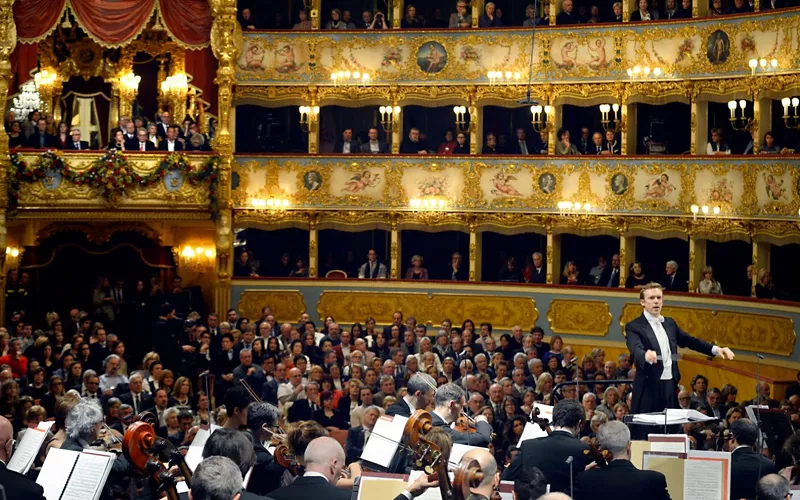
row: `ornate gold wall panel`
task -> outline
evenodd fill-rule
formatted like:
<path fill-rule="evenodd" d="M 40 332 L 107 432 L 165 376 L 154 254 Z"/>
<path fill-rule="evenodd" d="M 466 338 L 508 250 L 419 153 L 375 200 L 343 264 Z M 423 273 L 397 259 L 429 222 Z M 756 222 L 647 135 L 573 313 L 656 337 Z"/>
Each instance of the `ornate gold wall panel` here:
<path fill-rule="evenodd" d="M 579 335 L 606 336 L 612 321 L 612 317 L 607 302 L 597 301 L 558 299 L 552 299 L 547 316 L 552 331 L 557 334 L 575 334 Z"/>
<path fill-rule="evenodd" d="M 286 322 L 296 323 L 300 317 L 307 309 L 303 295 L 300 291 L 274 290 L 260 290 L 247 290 L 240 296 L 239 301 L 236 307 L 242 316 L 254 321 L 261 318 L 261 312 L 263 307 L 270 307 L 277 321 L 281 323 Z"/>
<path fill-rule="evenodd" d="M 523 329 L 531 329 L 540 315 L 532 298 L 518 297 L 502 297 L 482 295 L 434 293 L 430 296 L 424 293 L 378 292 L 323 291 L 317 306 L 317 311 L 320 317 L 333 316 L 342 324 L 362 323 L 366 317 L 373 317 L 378 324 L 388 325 L 392 323 L 392 315 L 397 310 L 416 317 L 418 323 L 429 323 L 438 328 L 443 318 L 470 318 L 477 324 L 488 320 L 498 330 L 509 330 L 515 325 L 521 325 Z"/>
<path fill-rule="evenodd" d="M 493 70 L 520 72 L 520 83 L 527 82 L 531 45 L 531 29 L 504 28 L 491 30 L 411 31 L 370 31 L 342 34 L 331 31 L 316 33 L 249 33 L 244 35 L 244 45 L 236 63 L 236 80 L 241 85 L 286 84 L 308 84 L 329 85 L 331 72 L 346 70 L 369 73 L 376 84 L 488 83 L 487 72 Z M 629 23 L 597 27 L 589 25 L 536 29 L 536 41 L 533 59 L 533 77 L 536 82 L 595 82 L 627 80 L 627 68 L 637 65 L 663 68 L 663 79 L 703 79 L 712 76 L 746 76 L 751 74 L 746 62 L 752 58 L 778 59 L 780 69 L 794 68 L 798 43 L 795 35 L 800 19 L 796 10 L 766 11 L 744 16 L 689 19 L 676 22 Z"/>
<path fill-rule="evenodd" d="M 749 313 L 680 306 L 665 306 L 662 311 L 664 316 L 673 318 L 681 329 L 704 340 L 737 349 L 788 356 L 792 355 L 796 338 L 793 319 L 785 316 Z M 639 303 L 629 303 L 624 306 L 619 320 L 624 332 L 624 325 L 641 314 L 642 308 Z"/>

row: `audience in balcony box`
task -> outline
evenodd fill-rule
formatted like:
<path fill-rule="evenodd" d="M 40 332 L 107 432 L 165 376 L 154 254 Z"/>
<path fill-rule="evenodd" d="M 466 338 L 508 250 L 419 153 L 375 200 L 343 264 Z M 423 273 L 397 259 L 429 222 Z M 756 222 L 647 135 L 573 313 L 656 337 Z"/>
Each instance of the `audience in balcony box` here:
<path fill-rule="evenodd" d="M 113 135 L 111 140 L 108 145 L 107 150 L 112 151 L 110 150 L 126 151 L 124 134 L 122 130 L 116 130 Z"/>
<path fill-rule="evenodd" d="M 562 0 L 562 10 L 556 17 L 556 25 L 572 25 L 580 23 L 577 14 L 574 13 L 574 9 L 573 0 Z"/>
<path fill-rule="evenodd" d="M 419 255 L 414 255 L 411 259 L 411 267 L 408 268 L 406 274 L 405 279 L 410 280 L 429 280 L 428 270 L 422 267 L 423 261 L 423 257 Z"/>
<path fill-rule="evenodd" d="M 424 141 L 422 140 L 420 131 L 417 127 L 412 127 L 409 132 L 407 139 L 402 142 L 400 148 L 400 154 L 429 154 L 428 148 Z"/>
<path fill-rule="evenodd" d="M 658 20 L 659 16 L 657 11 L 649 9 L 648 0 L 639 0 L 638 5 L 639 9 L 631 13 L 630 18 L 630 22 L 645 21 L 653 21 Z"/>
<path fill-rule="evenodd" d="M 494 155 L 501 154 L 497 144 L 496 136 L 492 133 L 488 133 L 486 137 L 485 143 L 483 149 L 482 154 L 487 155 Z"/>
<path fill-rule="evenodd" d="M 246 250 L 240 253 L 238 258 L 235 262 L 234 267 L 234 276 L 241 277 L 259 277 L 258 273 L 259 263 L 252 259 L 252 254 Z"/>
<path fill-rule="evenodd" d="M 622 6 L 621 2 L 615 2 L 612 6 L 612 14 L 610 18 L 610 22 L 620 23 L 623 22 L 622 13 Z"/>
<path fill-rule="evenodd" d="M 520 155 L 527 155 L 538 154 L 542 148 L 538 143 L 538 137 L 536 143 L 527 138 L 526 132 L 522 127 L 515 130 L 516 138 L 513 144 L 509 150 L 509 154 Z"/>
<path fill-rule="evenodd" d="M 583 284 L 578 270 L 576 265 L 574 261 L 567 261 L 563 269 L 562 274 L 560 280 L 560 284 L 565 285 L 578 285 Z"/>
<path fill-rule="evenodd" d="M 598 285 L 603 287 L 616 288 L 620 287 L 620 256 L 617 254 L 613 254 L 611 261 L 611 266 L 605 268 L 603 273 L 600 277 Z"/>
<path fill-rule="evenodd" d="M 390 153 L 389 147 L 387 143 L 379 139 L 379 132 L 377 127 L 370 127 L 368 131 L 368 140 L 360 146 L 361 153 L 382 154 Z"/>
<path fill-rule="evenodd" d="M 344 10 L 342 13 L 342 21 L 345 25 L 348 30 L 356 29 L 357 27 L 352 18 L 352 13 L 348 10 Z"/>
<path fill-rule="evenodd" d="M 312 30 L 312 21 L 308 18 L 308 14 L 305 9 L 301 9 L 298 13 L 299 22 L 295 23 L 292 28 L 294 30 Z"/>
<path fill-rule="evenodd" d="M 457 281 L 463 281 L 468 279 L 468 271 L 463 264 L 463 256 L 457 252 L 452 254 L 448 274 L 450 280 Z"/>
<path fill-rule="evenodd" d="M 639 289 L 649 283 L 649 280 L 643 271 L 641 263 L 638 261 L 634 261 L 630 269 L 631 272 L 626 279 L 625 288 Z"/>
<path fill-rule="evenodd" d="M 524 272 L 525 281 L 529 283 L 542 284 L 546 283 L 546 275 L 547 273 L 544 264 L 543 255 L 539 252 L 534 252 L 532 255 L 532 265 L 526 268 Z"/>
<path fill-rule="evenodd" d="M 10 125 L 9 132 L 8 131 L 9 139 L 9 148 L 14 148 L 21 147 L 25 144 L 26 140 L 22 131 L 22 126 L 19 121 L 14 120 Z"/>
<path fill-rule="evenodd" d="M 535 7 L 532 3 L 526 6 L 525 15 L 525 19 L 523 22 L 523 27 L 534 27 L 537 23 Z"/>
<path fill-rule="evenodd" d="M 772 299 L 776 298 L 776 293 L 774 289 L 774 286 L 771 280 L 771 272 L 767 269 L 763 268 L 758 270 L 757 283 L 755 289 L 755 294 L 756 298 L 765 299 Z"/>
<path fill-rule="evenodd" d="M 786 2 L 783 0 L 763 0 L 760 4 L 760 9 L 763 10 L 778 9 L 786 7 Z"/>
<path fill-rule="evenodd" d="M 36 128 L 32 134 L 28 137 L 28 148 L 45 149 L 55 148 L 57 142 L 56 137 L 46 132 L 46 120 L 43 118 L 39 118 L 36 123 Z"/>
<path fill-rule="evenodd" d="M 333 8 L 330 14 L 331 20 L 328 21 L 325 26 L 325 29 L 332 30 L 343 30 L 347 29 L 346 23 L 341 19 L 341 11 L 337 8 Z"/>
<path fill-rule="evenodd" d="M 768 130 L 765 134 L 760 148 L 758 154 L 779 154 L 782 152 L 782 148 L 778 145 L 772 132 Z"/>
<path fill-rule="evenodd" d="M 366 11 L 362 14 L 362 18 L 364 21 L 366 29 L 390 29 L 386 22 L 385 16 L 382 12 L 378 11 L 372 19 L 371 11 Z M 371 19 L 369 22 L 366 20 Z"/>
<path fill-rule="evenodd" d="M 713 270 L 711 266 L 706 266 L 703 271 L 703 278 L 700 282 L 698 286 L 698 293 L 703 294 L 723 294 L 721 285 L 718 281 L 713 279 Z"/>
<path fill-rule="evenodd" d="M 258 23 L 255 17 L 251 12 L 250 8 L 245 8 L 241 10 L 239 17 L 239 22 L 243 30 L 255 30 L 259 29 Z"/>
<path fill-rule="evenodd" d="M 559 142 L 555 145 L 555 155 L 580 155 L 576 146 L 570 142 L 570 133 L 568 129 L 563 128 L 558 131 Z"/>
<path fill-rule="evenodd" d="M 712 4 L 709 9 L 708 13 L 708 17 L 713 17 L 725 15 L 725 11 L 723 9 L 723 4 L 722 0 L 712 0 Z"/>
<path fill-rule="evenodd" d="M 69 150 L 89 150 L 90 148 L 88 141 L 81 141 L 81 131 L 77 128 L 73 128 L 70 133 L 71 139 L 66 145 L 64 149 Z"/>
<path fill-rule="evenodd" d="M 425 19 L 417 15 L 416 7 L 413 5 L 408 5 L 406 8 L 406 13 L 405 17 L 401 20 L 401 28 L 408 29 L 420 29 L 426 27 L 426 23 Z"/>
<path fill-rule="evenodd" d="M 456 136 L 456 142 L 451 154 L 458 155 L 466 155 L 470 154 L 470 147 L 468 143 L 466 133 L 460 131 Z"/>
<path fill-rule="evenodd" d="M 449 129 L 445 131 L 444 141 L 439 146 L 437 150 L 437 154 L 444 155 L 453 154 L 453 150 L 454 150 L 457 143 L 455 139 L 453 129 Z"/>
<path fill-rule="evenodd" d="M 297 258 L 295 262 L 295 267 L 289 272 L 289 277 L 308 277 L 308 268 L 303 258 Z"/>
<path fill-rule="evenodd" d="M 56 148 L 62 150 L 66 148 L 66 144 L 70 141 L 69 129 L 68 125 L 64 122 L 60 122 L 58 126 L 58 130 L 56 136 Z"/>
<path fill-rule="evenodd" d="M 589 17 L 587 21 L 587 23 L 599 23 L 601 22 L 600 18 L 600 14 L 599 7 L 595 5 L 591 5 L 589 13 Z"/>
<path fill-rule="evenodd" d="M 617 155 L 621 154 L 620 145 L 616 139 L 613 131 L 606 131 L 605 136 L 605 141 L 604 150 L 608 152 L 604 154 Z"/>
<path fill-rule="evenodd" d="M 363 279 L 384 279 L 388 278 L 388 274 L 386 266 L 377 260 L 377 254 L 374 249 L 369 249 L 367 262 L 360 267 L 358 273 L 358 278 Z"/>
<path fill-rule="evenodd" d="M 588 127 L 581 127 L 581 135 L 579 139 L 580 140 L 575 143 L 579 153 L 584 155 L 589 154 L 592 147 L 591 133 Z"/>
<path fill-rule="evenodd" d="M 492 2 L 488 2 L 485 6 L 485 12 L 480 16 L 479 21 L 479 27 L 484 28 L 501 27 L 502 23 L 501 19 L 496 15 L 496 5 Z"/>
<path fill-rule="evenodd" d="M 158 149 L 162 151 L 174 152 L 183 151 L 183 145 L 178 138 L 178 126 L 169 126 L 166 139 L 160 142 Z"/>
<path fill-rule="evenodd" d="M 753 12 L 753 9 L 746 0 L 734 0 L 734 4 L 729 7 L 725 12 L 727 14 L 740 14 Z"/>
<path fill-rule="evenodd" d="M 456 5 L 456 12 L 450 15 L 448 26 L 452 29 L 461 29 L 470 28 L 472 24 L 472 19 L 471 14 L 469 11 L 469 2 L 465 0 L 459 0 Z"/>
<path fill-rule="evenodd" d="M 338 154 L 354 154 L 360 152 L 360 147 L 358 142 L 353 137 L 353 132 L 351 128 L 345 128 L 342 134 L 342 139 L 335 144 L 333 153 Z"/>
<path fill-rule="evenodd" d="M 724 140 L 724 134 L 721 128 L 713 128 L 711 131 L 711 141 L 707 145 L 706 154 L 711 155 L 720 155 L 731 154 L 730 148 Z"/>
<path fill-rule="evenodd" d="M 144 128 L 140 128 L 137 132 L 137 139 L 132 141 L 126 142 L 126 149 L 130 150 L 143 152 L 156 150 L 155 146 L 148 138 L 148 133 Z"/>
<path fill-rule="evenodd" d="M 497 280 L 501 282 L 523 282 L 522 274 L 516 264 L 516 259 L 513 257 L 509 257 L 506 261 L 504 265 L 498 272 L 497 276 Z"/>
<path fill-rule="evenodd" d="M 686 280 L 680 277 L 678 273 L 678 264 L 673 260 L 669 260 L 665 266 L 665 275 L 661 282 L 661 284 L 665 291 L 676 291 L 683 292 L 687 291 L 687 285 Z"/>
<path fill-rule="evenodd" d="M 548 147 L 549 133 L 546 129 L 539 132 L 539 154 L 545 155 L 549 154 L 548 151 Z"/>

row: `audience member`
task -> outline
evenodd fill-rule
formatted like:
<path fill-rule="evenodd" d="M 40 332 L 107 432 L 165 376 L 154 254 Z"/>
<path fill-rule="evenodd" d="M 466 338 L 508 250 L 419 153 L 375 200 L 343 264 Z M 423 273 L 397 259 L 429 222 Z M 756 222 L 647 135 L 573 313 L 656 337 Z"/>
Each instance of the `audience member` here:
<path fill-rule="evenodd" d="M 556 25 L 570 25 L 579 24 L 580 22 L 577 15 L 573 11 L 573 0 L 562 0 L 562 10 L 556 17 Z"/>
<path fill-rule="evenodd" d="M 469 3 L 467 0 L 459 0 L 456 5 L 456 12 L 452 13 L 449 20 L 449 28 L 470 28 L 472 25 L 472 19 L 471 15 L 468 11 Z"/>
<path fill-rule="evenodd" d="M 301 9 L 298 13 L 298 22 L 292 26 L 292 30 L 312 30 L 312 21 L 308 18 L 308 14 L 305 9 Z"/>
<path fill-rule="evenodd" d="M 479 21 L 479 27 L 484 28 L 498 27 L 502 26 L 502 22 L 499 16 L 496 15 L 496 5 L 492 2 L 487 2 L 484 8 L 485 12 L 480 16 Z"/>
<path fill-rule="evenodd" d="M 401 143 L 399 154 L 429 154 L 428 148 L 424 141 L 421 138 L 420 130 L 413 126 L 409 131 L 408 138 Z"/>
<path fill-rule="evenodd" d="M 361 145 L 360 148 L 361 153 L 382 154 L 386 154 L 390 152 L 388 144 L 380 139 L 378 128 L 373 126 L 368 129 L 368 141 Z"/>
<path fill-rule="evenodd" d="M 418 29 L 426 27 L 426 21 L 422 17 L 417 15 L 417 11 L 415 5 L 406 5 L 406 13 L 405 17 L 401 20 L 401 28 L 406 29 Z"/>
<path fill-rule="evenodd" d="M 555 151 L 556 155 L 576 155 L 580 154 L 576 146 L 570 142 L 570 132 L 567 128 L 563 128 L 559 130 L 557 135 L 559 139 L 559 143 L 556 143 Z M 571 0 L 565 0 L 565 4 L 567 2 L 571 2 Z"/>
<path fill-rule="evenodd" d="M 330 20 L 325 24 L 325 29 L 332 30 L 346 30 L 347 26 L 345 22 L 341 19 L 341 11 L 337 8 L 333 8 L 330 13 Z"/>

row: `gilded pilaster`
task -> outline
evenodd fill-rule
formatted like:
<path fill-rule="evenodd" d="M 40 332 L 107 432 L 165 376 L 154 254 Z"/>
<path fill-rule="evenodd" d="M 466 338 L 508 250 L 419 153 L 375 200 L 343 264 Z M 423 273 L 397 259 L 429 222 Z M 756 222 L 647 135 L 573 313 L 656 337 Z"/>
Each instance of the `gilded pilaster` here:
<path fill-rule="evenodd" d="M 479 28 L 479 20 L 484 11 L 485 4 L 485 0 L 472 0 L 472 28 Z"/>
<path fill-rule="evenodd" d="M 393 113 L 392 118 L 393 121 L 391 137 L 391 154 L 399 154 L 400 145 L 403 139 L 403 113 L 401 108 L 401 114 Z M 392 106 L 399 106 L 399 101 L 397 93 L 397 87 L 393 86 L 391 90 L 391 96 Z"/>
<path fill-rule="evenodd" d="M 401 28 L 401 21 L 404 15 L 404 0 L 394 0 L 394 2 L 390 2 L 390 5 L 392 5 L 391 20 L 393 29 L 397 29 Z"/>
<path fill-rule="evenodd" d="M 217 135 L 214 141 L 214 148 L 220 157 L 218 191 L 220 212 L 216 222 L 216 264 L 217 280 L 215 288 L 215 310 L 223 312 L 230 307 L 230 284 L 233 262 L 233 243 L 231 183 L 231 170 L 233 159 L 233 140 L 230 130 L 230 125 L 233 87 L 235 83 L 234 66 L 242 41 L 241 29 L 237 21 L 236 0 L 210 0 L 213 19 L 211 35 L 211 44 L 213 52 L 219 63 L 215 82 L 218 86 L 218 111 L 219 115 Z"/>
<path fill-rule="evenodd" d="M 552 117 L 548 117 L 548 120 L 552 119 L 552 124 L 549 128 L 548 141 L 548 155 L 555 155 L 555 148 L 556 144 L 560 139 L 557 134 L 562 125 L 562 117 L 563 105 L 551 105 L 553 110 Z"/>
<path fill-rule="evenodd" d="M 16 30 L 12 10 L 13 0 L 0 0 L 0 109 L 5 110 L 9 83 L 12 76 L 12 70 L 9 57 L 16 44 Z M 8 205 L 7 173 L 10 168 L 8 137 L 4 128 L 0 126 L 0 249 L 5 249 L 7 245 L 7 237 L 6 212 Z M 0 324 L 5 324 L 5 273 L 0 273 Z M 0 250 L 0 269 L 4 269 L 5 252 Z"/>
<path fill-rule="evenodd" d="M 311 212 L 308 214 L 309 226 L 309 240 L 308 269 L 308 275 L 311 279 L 317 277 L 318 263 L 318 234 L 317 225 L 318 217 L 315 212 Z"/>
<path fill-rule="evenodd" d="M 399 218 L 397 214 L 391 214 L 390 223 L 390 249 L 389 253 L 390 275 L 390 279 L 397 279 L 402 277 L 401 262 L 401 232 L 399 229 Z"/>
<path fill-rule="evenodd" d="M 560 283 L 561 251 L 561 244 L 560 235 L 553 234 L 553 229 L 551 224 L 548 224 L 546 228 L 546 240 L 547 244 L 546 251 L 546 256 L 547 284 Z"/>
<path fill-rule="evenodd" d="M 706 264 L 706 256 L 707 240 L 699 238 L 690 234 L 689 237 L 689 291 L 694 293 L 703 277 L 703 270 Z"/>
<path fill-rule="evenodd" d="M 753 258 L 752 262 L 754 266 L 753 273 L 752 291 L 753 297 L 755 294 L 755 287 L 757 283 L 757 277 L 760 269 L 770 269 L 771 253 L 771 245 L 767 242 L 759 242 L 753 239 Z"/>
<path fill-rule="evenodd" d="M 476 155 L 481 153 L 480 146 L 483 143 L 481 135 L 482 131 L 483 113 L 484 112 L 483 105 L 478 106 L 475 98 L 475 94 L 471 92 L 470 97 L 470 105 L 469 109 L 470 117 L 470 129 L 469 133 L 470 149 L 470 154 Z"/>
<path fill-rule="evenodd" d="M 181 92 L 181 95 L 177 96 L 170 104 L 173 119 L 175 124 L 180 124 L 186 116 L 187 104 L 187 95 Z M 170 67 L 170 76 L 178 74 L 185 74 L 185 49 L 181 48 L 171 52 Z M 123 108 L 121 104 L 119 108 Z"/>
<path fill-rule="evenodd" d="M 317 30 L 321 29 L 321 0 L 311 0 L 310 18 L 312 26 L 312 30 Z"/>
<path fill-rule="evenodd" d="M 309 122 L 307 138 L 308 138 L 308 154 L 314 154 L 318 153 L 319 145 L 319 115 L 314 116 L 312 112 L 309 115 Z M 310 107 L 312 108 L 319 105 L 318 95 L 316 86 L 312 85 L 308 87 L 308 94 L 310 98 Z"/>
<path fill-rule="evenodd" d="M 621 155 L 636 154 L 636 141 L 637 119 L 637 106 L 626 103 L 621 105 L 621 119 L 623 124 L 623 128 L 620 135 Z"/>
<path fill-rule="evenodd" d="M 619 252 L 620 262 L 620 280 L 619 287 L 624 289 L 630 267 L 636 259 L 636 240 L 635 236 L 630 236 L 626 235 L 627 231 L 624 229 L 620 231 L 620 248 Z"/>
<path fill-rule="evenodd" d="M 469 281 L 481 281 L 482 246 L 482 232 L 477 231 L 477 221 L 475 217 L 472 217 L 469 222 L 470 239 L 469 244 Z"/>
<path fill-rule="evenodd" d="M 554 0 L 549 0 L 550 7 L 549 26 L 556 26 L 556 16 L 559 11 L 560 5 Z M 553 153 L 548 153 L 551 154 Z"/>

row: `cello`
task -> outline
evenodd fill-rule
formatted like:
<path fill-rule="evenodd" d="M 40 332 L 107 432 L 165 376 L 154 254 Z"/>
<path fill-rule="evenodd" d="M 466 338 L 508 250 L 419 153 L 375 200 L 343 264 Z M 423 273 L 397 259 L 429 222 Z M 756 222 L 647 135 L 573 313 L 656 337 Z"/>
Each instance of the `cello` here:
<path fill-rule="evenodd" d="M 160 460 L 160 453 L 167 448 L 167 441 L 157 435 L 152 425 L 143 421 L 136 421 L 127 429 L 122 442 L 122 453 L 130 462 L 138 473 L 143 476 L 148 476 L 158 485 L 157 492 L 166 494 L 169 500 L 179 500 L 177 489 L 177 478 L 169 470 L 166 464 Z M 187 477 L 187 485 L 190 485 L 190 477 Z"/>
<path fill-rule="evenodd" d="M 444 458 L 439 446 L 425 437 L 433 427 L 431 414 L 421 409 L 415 411 L 406 423 L 404 431 L 404 438 L 413 452 L 413 464 L 416 469 L 424 471 L 428 476 L 437 475 L 442 500 L 454 500 L 454 493 L 448 473 L 448 461 Z"/>

